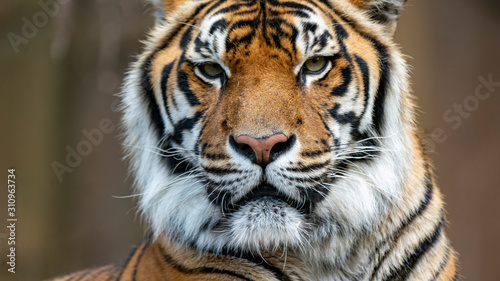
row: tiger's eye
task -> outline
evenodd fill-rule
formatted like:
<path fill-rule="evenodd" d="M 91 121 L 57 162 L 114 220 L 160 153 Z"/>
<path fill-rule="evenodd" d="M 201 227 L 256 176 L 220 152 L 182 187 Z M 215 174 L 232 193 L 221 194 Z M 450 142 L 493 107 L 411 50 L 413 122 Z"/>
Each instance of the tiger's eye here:
<path fill-rule="evenodd" d="M 322 56 L 317 56 L 319 57 L 314 57 L 307 60 L 306 61 L 304 64 L 305 68 L 310 72 L 317 72 L 323 69 L 325 66 L 327 62 L 327 60 Z"/>
<path fill-rule="evenodd" d="M 210 77 L 216 77 L 220 76 L 223 72 L 223 70 L 221 66 L 217 64 L 213 63 L 208 63 L 210 64 L 204 64 L 202 67 L 204 73 Z"/>

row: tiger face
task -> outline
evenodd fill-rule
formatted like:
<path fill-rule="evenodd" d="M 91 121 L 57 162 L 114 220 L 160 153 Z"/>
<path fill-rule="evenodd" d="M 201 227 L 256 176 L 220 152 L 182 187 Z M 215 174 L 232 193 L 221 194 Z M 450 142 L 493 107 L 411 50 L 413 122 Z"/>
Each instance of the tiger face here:
<path fill-rule="evenodd" d="M 154 233 L 203 250 L 217 252 L 227 248 L 242 251 L 271 251 L 284 248 L 297 249 L 327 241 L 354 241 L 353 237 L 370 231 L 371 227 L 384 217 L 389 206 L 399 197 L 405 163 L 408 159 L 406 152 L 400 90 L 406 89 L 404 63 L 391 41 L 392 26 L 387 18 L 381 19 L 370 15 L 366 1 L 282 0 L 223 0 L 217 1 L 165 1 L 167 13 L 153 31 L 144 53 L 129 74 L 122 94 L 126 135 L 125 144 L 136 179 L 140 208 L 152 226 Z"/>

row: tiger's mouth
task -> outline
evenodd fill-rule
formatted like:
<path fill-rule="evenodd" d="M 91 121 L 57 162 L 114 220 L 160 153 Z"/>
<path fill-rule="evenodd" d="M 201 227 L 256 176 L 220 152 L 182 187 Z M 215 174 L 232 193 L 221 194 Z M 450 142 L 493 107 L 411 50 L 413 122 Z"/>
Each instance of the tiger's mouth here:
<path fill-rule="evenodd" d="M 235 202 L 228 205 L 226 212 L 229 213 L 233 213 L 237 211 L 242 207 L 252 202 L 256 202 L 260 200 L 265 201 L 273 201 L 287 205 L 304 213 L 309 213 L 310 211 L 309 204 L 306 202 L 301 203 L 286 195 L 278 191 L 278 189 L 273 186 L 269 184 L 265 183 L 266 184 L 261 184 L 255 188 L 246 195 L 240 199 Z"/>

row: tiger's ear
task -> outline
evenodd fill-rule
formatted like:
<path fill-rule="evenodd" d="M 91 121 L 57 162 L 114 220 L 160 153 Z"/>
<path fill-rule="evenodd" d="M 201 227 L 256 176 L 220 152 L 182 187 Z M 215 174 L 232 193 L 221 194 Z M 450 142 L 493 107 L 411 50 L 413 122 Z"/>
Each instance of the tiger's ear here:
<path fill-rule="evenodd" d="M 370 17 L 373 21 L 377 22 L 385 26 L 385 29 L 388 35 L 393 35 L 396 29 L 397 23 L 399 17 L 399 13 L 402 8 L 407 0 L 350 0 L 355 6 L 367 12 Z"/>
<path fill-rule="evenodd" d="M 148 0 L 158 9 L 157 18 L 162 19 L 163 19 L 167 16 L 171 16 L 181 5 L 189 1 L 190 0 Z"/>

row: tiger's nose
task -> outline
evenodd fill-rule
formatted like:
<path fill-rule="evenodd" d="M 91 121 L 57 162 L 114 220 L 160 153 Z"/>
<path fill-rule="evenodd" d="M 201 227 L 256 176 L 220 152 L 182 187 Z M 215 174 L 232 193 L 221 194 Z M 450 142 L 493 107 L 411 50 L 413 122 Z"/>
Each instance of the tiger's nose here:
<path fill-rule="evenodd" d="M 286 135 L 282 134 L 276 134 L 269 137 L 261 138 L 254 138 L 247 135 L 242 135 L 238 136 L 235 140 L 235 149 L 239 152 L 254 160 L 257 164 L 262 165 L 267 165 L 272 161 L 280 154 L 289 148 L 290 144 L 290 140 Z"/>

